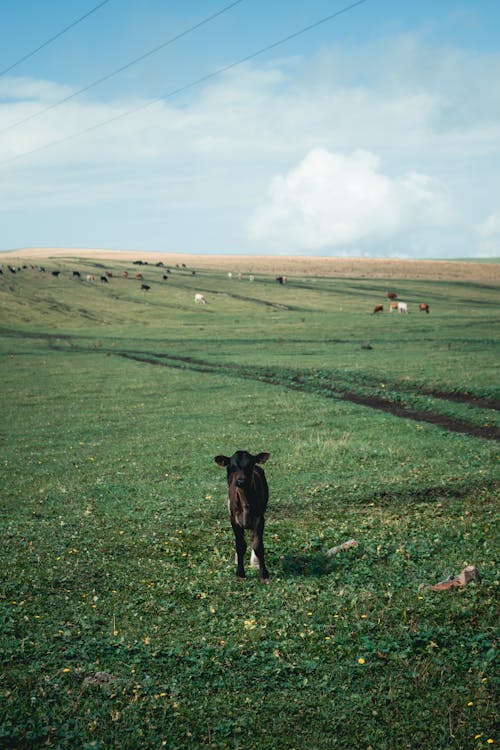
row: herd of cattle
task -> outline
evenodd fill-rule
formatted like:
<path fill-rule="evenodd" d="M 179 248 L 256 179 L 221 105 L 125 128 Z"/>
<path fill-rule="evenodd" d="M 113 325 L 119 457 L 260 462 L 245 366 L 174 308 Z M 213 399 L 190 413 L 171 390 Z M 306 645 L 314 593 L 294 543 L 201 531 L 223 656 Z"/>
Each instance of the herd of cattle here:
<path fill-rule="evenodd" d="M 387 296 L 389 307 L 389 312 L 396 311 L 401 314 L 408 314 L 408 304 L 409 303 L 397 300 L 397 294 L 393 292 L 387 292 Z M 418 306 L 419 311 L 429 314 L 430 311 L 428 303 L 421 302 Z M 372 314 L 375 314 L 384 311 L 384 304 L 377 304 L 373 309 Z"/>
<path fill-rule="evenodd" d="M 401 314 L 408 314 L 408 302 L 399 301 L 395 292 L 387 291 L 388 309 L 391 313 L 395 311 Z M 132 279 L 141 282 L 140 290 L 148 293 L 151 289 L 151 285 L 144 282 L 144 276 L 142 272 L 137 272 L 132 274 L 125 269 L 121 274 L 122 279 Z M 85 274 L 85 281 L 92 283 L 99 279 L 100 283 L 108 284 L 113 277 L 113 272 L 105 271 L 101 274 Z M 5 269 L 14 274 L 26 270 L 37 270 L 41 272 L 47 272 L 43 266 L 24 265 L 18 268 L 8 264 Z M 172 271 L 160 261 L 154 266 L 163 268 L 162 281 L 167 282 Z M 197 274 L 195 270 L 188 270 L 185 264 L 177 264 L 176 268 L 193 276 Z M 196 293 L 194 299 L 195 303 L 208 304 L 204 294 Z M 420 302 L 417 310 L 429 314 L 430 310 L 428 302 Z M 279 284 L 284 286 L 287 282 L 287 276 L 280 275 L 274 279 Z M 373 315 L 384 311 L 384 304 L 376 304 L 372 311 Z M 77 270 L 72 270 L 71 277 L 77 279 L 82 279 L 82 274 Z M 51 275 L 57 278 L 61 275 L 61 270 L 51 270 Z M 149 265 L 144 261 L 134 261 L 134 265 Z M 248 274 L 248 280 L 252 283 L 256 277 L 252 274 Z M 236 276 L 239 281 L 243 280 L 243 275 L 239 272 Z M 227 272 L 228 279 L 233 279 L 233 272 Z M 4 267 L 0 264 L 0 275 L 3 275 Z"/>
<path fill-rule="evenodd" d="M 88 282 L 96 282 L 99 277 L 101 283 L 107 284 L 113 277 L 113 272 L 106 271 L 101 274 L 86 274 L 84 279 Z M 16 267 L 9 265 L 6 268 L 12 275 L 26 270 L 36 270 L 43 273 L 46 273 L 46 268 L 42 266 L 25 265 Z M 125 279 L 131 278 L 143 282 L 144 278 L 143 273 L 139 272 L 132 275 L 127 271 L 123 271 L 121 277 Z M 162 276 L 163 281 L 168 281 L 171 270 L 165 267 L 162 261 L 155 264 L 158 267 L 166 268 Z M 83 277 L 80 271 L 74 269 L 71 273 L 72 278 L 82 280 Z M 54 278 L 59 278 L 62 272 L 59 270 L 53 270 L 49 272 Z M 141 291 L 149 291 L 151 288 L 150 284 L 141 283 Z M 143 261 L 134 261 L 134 265 L 148 265 L 148 263 Z M 176 268 L 187 270 L 185 263 L 181 265 L 177 264 Z M 3 275 L 4 267 L 0 264 L 0 275 Z M 193 276 L 197 273 L 192 269 L 189 274 Z"/>
<path fill-rule="evenodd" d="M 99 280 L 101 284 L 108 284 L 113 277 L 113 272 L 107 271 L 97 274 L 88 273 L 83 276 L 81 272 L 74 269 L 71 273 L 72 278 L 86 281 L 92 283 Z M 142 272 L 132 273 L 124 269 L 120 276 L 125 279 L 134 279 L 141 282 L 140 290 L 146 292 L 151 291 L 151 286 L 144 282 L 144 276 Z M 43 273 L 47 272 L 46 268 L 42 266 L 26 265 L 19 267 L 9 265 L 5 268 L 13 274 L 26 270 L 36 270 Z M 164 269 L 162 276 L 162 281 L 167 282 L 172 271 L 161 261 L 153 265 Z M 188 268 L 183 262 L 182 264 L 176 264 L 176 268 L 192 276 L 196 276 L 196 271 Z M 195 303 L 208 304 L 204 295 L 200 293 L 196 293 L 194 299 Z M 277 283 L 282 285 L 287 283 L 287 276 L 278 276 L 274 279 Z M 59 270 L 53 270 L 49 272 L 54 278 L 59 278 L 62 272 Z M 145 261 L 133 261 L 134 265 L 146 266 L 150 264 Z M 255 279 L 254 274 L 249 274 L 247 279 L 252 283 Z M 236 276 L 240 282 L 243 278 L 243 274 L 239 272 Z M 230 281 L 233 277 L 233 272 L 228 272 L 227 276 Z M 0 275 L 3 275 L 4 266 L 0 264 Z"/>

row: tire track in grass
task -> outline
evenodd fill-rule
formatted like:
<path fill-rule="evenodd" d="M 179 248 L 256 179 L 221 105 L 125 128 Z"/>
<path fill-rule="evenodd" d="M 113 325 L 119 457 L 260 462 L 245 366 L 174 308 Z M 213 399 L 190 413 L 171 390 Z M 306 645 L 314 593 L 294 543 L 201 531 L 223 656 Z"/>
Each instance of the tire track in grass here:
<path fill-rule="evenodd" d="M 142 363 L 177 369 L 184 369 L 211 374 L 222 374 L 280 386 L 292 390 L 313 393 L 324 397 L 346 401 L 377 410 L 402 418 L 432 424 L 448 431 L 488 440 L 500 441 L 500 431 L 494 426 L 481 426 L 430 411 L 412 408 L 374 395 L 365 395 L 339 387 L 322 388 L 318 390 L 299 381 L 280 379 L 277 373 L 267 373 L 256 374 L 255 368 L 245 368 L 238 366 L 220 365 L 187 357 L 179 357 L 146 353 L 116 352 L 121 357 Z M 464 394 L 460 401 L 477 406 L 479 399 L 475 398 L 468 399 Z M 499 405 L 495 402 L 497 410 Z"/>
<path fill-rule="evenodd" d="M 489 440 L 500 441 L 500 430 L 494 426 L 482 426 L 426 410 L 412 408 L 379 396 L 358 393 L 340 386 L 326 386 L 323 382 L 320 389 L 302 381 L 299 375 L 291 379 L 281 376 L 276 372 L 259 371 L 237 365 L 221 365 L 188 357 L 144 352 L 118 351 L 102 348 L 98 353 L 111 354 L 142 363 L 156 365 L 176 369 L 185 369 L 212 374 L 223 374 L 280 386 L 292 390 L 312 393 L 349 402 L 388 413 L 394 416 L 432 424 L 449 431 Z M 23 332 L 0 327 L 0 334 L 9 337 L 16 337 L 32 339 L 45 339 L 51 350 L 68 351 L 60 346 L 59 342 L 64 341 L 66 347 L 70 344 L 72 352 L 89 353 L 95 354 L 96 350 L 82 347 L 74 344 L 74 338 L 81 342 L 85 337 L 76 337 L 71 335 L 36 332 Z M 422 388 L 420 393 L 443 400 L 462 403 L 477 407 L 499 410 L 500 405 L 497 401 L 458 393 L 451 393 Z"/>

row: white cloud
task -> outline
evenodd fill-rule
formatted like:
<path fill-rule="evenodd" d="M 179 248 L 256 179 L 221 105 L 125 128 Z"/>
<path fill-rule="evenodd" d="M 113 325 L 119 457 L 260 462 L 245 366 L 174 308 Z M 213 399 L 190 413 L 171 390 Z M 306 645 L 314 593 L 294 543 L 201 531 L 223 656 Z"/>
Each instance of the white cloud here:
<path fill-rule="evenodd" d="M 324 48 L 311 59 L 292 58 L 248 63 L 181 96 L 160 101 L 94 131 L 93 126 L 149 101 L 113 95 L 96 100 L 92 91 L 2 134 L 0 141 L 0 162 L 88 128 L 88 134 L 1 165 L 0 206 L 3 245 L 78 244 L 103 246 L 102 224 L 113 227 L 114 246 L 129 246 L 231 252 L 301 252 L 448 257 L 494 252 L 496 233 L 485 234 L 485 216 L 498 214 L 500 162 L 500 56 L 473 55 L 425 44 L 416 36 L 405 36 L 356 49 Z M 0 79 L 0 129 L 70 93 L 70 88 L 55 83 L 11 76 Z"/>
<path fill-rule="evenodd" d="M 257 243 L 282 251 L 315 251 L 381 239 L 393 238 L 404 231 L 411 231 L 420 225 L 441 224 L 449 218 L 450 210 L 446 189 L 430 176 L 413 172 L 394 179 L 382 173 L 378 157 L 369 151 L 356 151 L 350 154 L 333 153 L 324 149 L 313 149 L 299 164 L 285 174 L 274 177 L 269 188 L 267 201 L 256 210 L 249 224 L 249 234 Z"/>
<path fill-rule="evenodd" d="M 485 257 L 500 257 L 500 210 L 490 214 L 487 218 L 476 227 L 478 239 L 478 246 L 479 254 Z"/>

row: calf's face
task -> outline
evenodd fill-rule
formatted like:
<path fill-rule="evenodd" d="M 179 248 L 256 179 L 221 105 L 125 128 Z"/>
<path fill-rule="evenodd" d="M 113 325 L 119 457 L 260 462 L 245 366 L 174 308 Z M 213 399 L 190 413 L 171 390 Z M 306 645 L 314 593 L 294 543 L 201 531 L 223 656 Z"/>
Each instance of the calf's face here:
<path fill-rule="evenodd" d="M 219 455 L 214 458 L 215 462 L 219 465 L 227 468 L 228 484 L 234 483 L 238 487 L 245 488 L 250 485 L 255 465 L 258 464 L 264 464 L 268 459 L 271 454 L 264 452 L 260 453 L 255 456 L 245 451 L 237 451 L 230 457 Z"/>

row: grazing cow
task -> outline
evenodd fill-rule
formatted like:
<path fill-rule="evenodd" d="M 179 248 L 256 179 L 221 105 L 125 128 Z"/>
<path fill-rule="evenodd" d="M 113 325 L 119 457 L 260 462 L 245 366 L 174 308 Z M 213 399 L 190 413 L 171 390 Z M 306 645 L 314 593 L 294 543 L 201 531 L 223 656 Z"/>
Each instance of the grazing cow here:
<path fill-rule="evenodd" d="M 143 274 L 141 273 L 136 273 L 135 276 L 136 279 L 141 280 L 143 279 Z"/>
<path fill-rule="evenodd" d="M 383 312 L 384 308 L 384 306 L 380 304 L 378 305 L 376 305 L 373 310 L 373 314 L 375 314 L 379 312 Z"/>
<path fill-rule="evenodd" d="M 87 274 L 86 279 L 88 282 L 92 282 L 95 281 L 95 276 L 93 275 L 88 275 Z"/>
<path fill-rule="evenodd" d="M 280 284 L 284 284 L 284 277 L 282 276 L 277 276 L 274 280 Z"/>
<path fill-rule="evenodd" d="M 198 303 L 207 304 L 207 300 L 205 298 L 203 294 L 197 293 L 195 295 L 195 303 Z"/>
<path fill-rule="evenodd" d="M 249 275 L 249 281 L 252 282 L 253 282 L 255 277 L 253 276 L 255 275 Z"/>
<path fill-rule="evenodd" d="M 169 278 L 168 275 L 164 274 L 162 277 L 162 278 L 164 281 L 168 281 Z"/>
<path fill-rule="evenodd" d="M 72 276 L 77 278 L 81 278 L 81 275 L 79 271 L 73 271 L 72 274 Z"/>
<path fill-rule="evenodd" d="M 129 274 L 128 271 L 123 271 L 122 273 L 122 277 L 124 278 L 128 278 Z"/>
<path fill-rule="evenodd" d="M 393 312 L 393 311 L 398 309 L 398 303 L 393 301 L 391 302 L 390 303 L 389 312 Z"/>
<path fill-rule="evenodd" d="M 419 310 L 422 311 L 426 312 L 428 315 L 430 311 L 429 306 L 427 303 L 420 303 L 419 306 Z"/>
<path fill-rule="evenodd" d="M 151 287 L 149 286 L 151 285 L 143 284 L 141 286 L 141 290 L 145 291 L 149 291 Z"/>
<path fill-rule="evenodd" d="M 393 300 L 397 299 L 397 294 L 389 291 L 388 293 L 387 291 L 387 297 L 389 300 Z"/>
<path fill-rule="evenodd" d="M 101 283 L 108 283 L 108 277 L 105 275 L 101 275 L 100 279 Z"/>
<path fill-rule="evenodd" d="M 107 271 L 105 272 L 107 277 L 110 278 L 112 278 L 113 275 L 112 272 L 109 272 Z"/>
<path fill-rule="evenodd" d="M 237 568 L 236 573 L 237 579 L 245 578 L 244 557 L 247 546 L 245 539 L 245 530 L 249 530 L 252 549 L 251 565 L 259 568 L 259 575 L 261 583 L 269 583 L 269 574 L 265 564 L 264 556 L 263 535 L 265 522 L 264 515 L 268 501 L 268 486 L 264 471 L 258 464 L 264 464 L 271 455 L 265 451 L 255 456 L 245 451 L 237 451 L 230 457 L 219 455 L 213 459 L 219 465 L 227 468 L 228 491 L 230 520 L 235 538 Z"/>
<path fill-rule="evenodd" d="M 232 279 L 232 272 L 228 272 L 228 274 L 227 274 L 229 279 Z"/>
<path fill-rule="evenodd" d="M 51 272 L 53 276 L 57 278 L 58 276 L 59 278 L 60 272 L 61 271 L 53 271 Z"/>
<path fill-rule="evenodd" d="M 406 302 L 398 302 L 397 305 L 398 313 L 402 314 L 400 313 L 407 314 L 408 312 L 408 307 Z"/>

